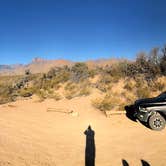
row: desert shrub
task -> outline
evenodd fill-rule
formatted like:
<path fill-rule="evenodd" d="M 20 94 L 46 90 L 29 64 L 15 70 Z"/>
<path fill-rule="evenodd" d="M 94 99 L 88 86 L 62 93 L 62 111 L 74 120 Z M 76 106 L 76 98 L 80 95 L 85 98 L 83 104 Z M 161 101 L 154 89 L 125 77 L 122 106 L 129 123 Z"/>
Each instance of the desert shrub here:
<path fill-rule="evenodd" d="M 62 99 L 62 96 L 58 93 L 53 90 L 55 89 L 48 89 L 50 90 L 46 91 L 46 97 L 49 98 L 55 99 L 57 101 Z"/>
<path fill-rule="evenodd" d="M 15 85 L 18 81 L 19 83 L 21 79 L 22 81 L 23 76 L 3 76 L 1 77 L 0 78 L 0 104 L 5 104 L 3 103 L 11 102 L 16 100 L 18 95 L 19 95 L 17 91 L 18 91 L 18 88 L 15 87 Z"/>
<path fill-rule="evenodd" d="M 155 50 L 152 50 L 150 54 L 149 53 L 149 57 L 146 53 L 141 53 L 137 55 L 136 61 L 131 63 L 128 63 L 126 67 L 126 75 L 133 78 L 134 78 L 138 77 L 136 76 L 142 74 L 147 81 L 154 80 L 152 79 L 156 78 L 156 76 L 160 75 L 161 71 L 160 73 L 159 60 L 159 56 L 157 52 L 157 50 L 153 49 Z"/>
<path fill-rule="evenodd" d="M 110 84 L 109 83 L 113 82 L 113 77 L 111 75 L 107 74 L 103 74 L 102 76 L 101 74 L 100 83 L 106 84 Z"/>
<path fill-rule="evenodd" d="M 117 82 L 119 80 L 115 80 L 116 78 L 112 76 L 107 72 L 109 71 L 105 72 L 107 71 L 103 71 L 101 74 L 100 72 L 99 79 L 95 84 L 95 87 L 100 90 L 100 91 L 105 92 L 109 89 L 110 89 L 110 85 L 113 83 Z"/>
<path fill-rule="evenodd" d="M 87 79 L 86 81 L 82 81 L 82 82 L 78 84 L 79 83 L 68 82 L 64 88 L 65 92 L 65 96 L 67 99 L 71 99 L 75 97 L 82 96 L 86 96 L 90 94 L 91 90 L 91 86 L 89 81 Z"/>
<path fill-rule="evenodd" d="M 53 85 L 51 84 L 51 80 L 42 80 L 42 84 L 40 89 L 44 89 L 45 91 L 51 88 L 53 88 Z"/>
<path fill-rule="evenodd" d="M 154 86 L 157 92 L 157 89 L 159 91 L 163 91 L 165 89 L 166 85 L 164 83 L 160 82 L 157 83 L 156 82 Z"/>
<path fill-rule="evenodd" d="M 141 74 L 141 76 L 136 78 L 136 86 L 135 84 L 136 88 L 136 94 L 138 98 L 146 98 L 150 96 L 150 91 L 148 87 L 148 85 L 146 81 L 145 79 L 144 81 L 144 78 Z"/>
<path fill-rule="evenodd" d="M 126 71 L 126 76 L 130 77 L 135 79 L 137 76 L 141 74 L 145 76 L 145 73 L 146 75 L 148 71 L 149 73 L 148 69 L 149 71 L 147 59 L 145 53 L 140 53 L 137 57 L 135 62 L 129 63 L 127 64 Z"/>
<path fill-rule="evenodd" d="M 87 87 L 83 87 L 80 89 L 79 96 L 86 96 L 90 95 L 91 91 L 89 87 L 85 86 Z"/>
<path fill-rule="evenodd" d="M 73 82 L 79 82 L 84 80 L 88 78 L 90 74 L 89 71 L 88 66 L 84 63 L 76 63 L 71 69 L 72 74 L 71 79 Z"/>
<path fill-rule="evenodd" d="M 114 75 L 115 76 L 121 78 L 125 78 L 127 75 L 127 69 L 129 62 L 125 60 L 123 61 L 119 61 L 121 62 L 117 63 L 115 70 L 113 71 Z"/>
<path fill-rule="evenodd" d="M 16 97 L 14 94 L 14 90 L 12 86 L 10 85 L 4 85 L 2 86 L 1 84 L 0 89 L 0 104 L 3 104 L 8 102 L 15 101 Z"/>
<path fill-rule="evenodd" d="M 62 99 L 62 96 L 58 93 L 53 90 L 55 89 L 47 89 L 49 90 L 40 89 L 40 90 L 36 92 L 36 93 L 40 99 L 40 101 L 42 101 L 49 98 L 51 99 L 60 100 Z"/>
<path fill-rule="evenodd" d="M 31 73 L 30 69 L 26 69 L 25 71 L 25 75 L 30 75 Z"/>
<path fill-rule="evenodd" d="M 126 100 L 125 105 L 130 105 L 134 103 L 137 98 L 133 90 L 131 91 L 124 91 L 122 94 L 122 95 L 125 99 Z"/>
<path fill-rule="evenodd" d="M 158 91 L 162 92 L 166 90 L 166 77 L 164 76 L 160 77 L 159 76 L 156 80 L 151 83 L 150 88 L 154 91 Z"/>
<path fill-rule="evenodd" d="M 126 79 L 126 82 L 124 86 L 124 90 L 125 89 L 129 91 L 132 91 L 133 90 L 135 86 L 134 82 L 132 82 L 132 81 L 128 79 L 127 81 Z"/>
<path fill-rule="evenodd" d="M 65 87 L 64 90 L 65 88 L 65 94 L 64 94 L 67 99 L 71 99 L 77 96 L 79 91 L 78 86 L 77 84 L 70 82 L 68 82 Z"/>
<path fill-rule="evenodd" d="M 36 92 L 36 94 L 40 99 L 40 101 L 42 101 L 46 99 L 47 98 L 47 94 L 45 90 L 44 89 L 40 89 L 40 90 Z"/>
<path fill-rule="evenodd" d="M 150 97 L 150 92 L 151 92 L 149 88 L 147 87 L 140 87 L 142 88 L 138 88 L 136 91 L 137 97 L 140 98 L 146 98 Z"/>
<path fill-rule="evenodd" d="M 36 85 L 37 85 L 39 89 L 43 89 L 47 90 L 51 88 L 54 88 L 56 90 L 60 88 L 60 83 L 64 83 L 69 80 L 71 75 L 70 71 L 68 67 L 64 67 L 60 68 L 61 67 L 55 67 L 57 68 L 52 68 L 47 74 L 43 74 L 43 76 L 38 80 L 40 81 L 36 81 Z"/>
<path fill-rule="evenodd" d="M 57 101 L 62 99 L 62 96 L 58 93 L 54 93 L 52 97 L 54 99 Z"/>
<path fill-rule="evenodd" d="M 124 87 L 124 89 L 128 89 L 126 90 L 130 91 L 134 88 L 133 87 L 129 82 L 127 82 Z"/>
<path fill-rule="evenodd" d="M 122 78 L 123 78 L 127 77 L 127 73 L 128 67 L 129 62 L 124 60 L 122 61 L 121 61 L 112 65 L 106 65 L 100 72 L 101 78 L 102 76 L 101 80 L 104 84 L 115 83 L 116 83 Z"/>
<path fill-rule="evenodd" d="M 164 48 L 163 47 L 161 53 L 162 51 L 161 55 L 160 64 L 161 73 L 164 75 L 166 75 L 166 45 Z"/>
<path fill-rule="evenodd" d="M 63 83 L 69 80 L 70 78 L 70 72 L 63 70 L 62 70 L 53 78 L 53 82 L 54 84 Z"/>
<path fill-rule="evenodd" d="M 93 69 L 89 70 L 89 76 L 90 78 L 94 78 L 95 76 L 95 74 L 96 76 L 98 72 L 97 69 Z"/>
<path fill-rule="evenodd" d="M 96 108 L 102 111 L 109 111 L 116 107 L 117 106 L 119 106 L 119 99 L 118 97 L 107 94 L 104 98 L 98 98 L 94 100 L 92 100 L 92 105 Z"/>
<path fill-rule="evenodd" d="M 110 110 L 114 107 L 110 102 L 109 103 L 107 99 L 107 101 L 102 99 L 103 98 L 100 98 L 96 99 L 92 101 L 92 105 L 96 108 L 102 111 Z"/>
<path fill-rule="evenodd" d="M 143 75 L 140 75 L 136 77 L 135 80 L 136 84 L 135 85 L 136 88 L 141 88 L 145 86 L 147 86 L 147 81 L 145 80 Z"/>
<path fill-rule="evenodd" d="M 67 91 L 67 90 L 70 91 L 71 91 L 77 88 L 77 85 L 76 84 L 72 82 L 68 82 L 65 87 L 64 89 Z"/>
<path fill-rule="evenodd" d="M 106 84 L 105 84 L 102 82 L 97 82 L 95 86 L 95 87 L 101 91 L 102 92 L 107 92 L 107 89 Z"/>
<path fill-rule="evenodd" d="M 100 91 L 106 93 L 108 91 L 112 89 L 113 84 L 117 82 L 118 81 L 115 82 L 114 78 L 111 76 L 107 74 L 108 75 L 101 75 L 99 80 L 95 83 L 95 88 L 99 89 Z"/>
<path fill-rule="evenodd" d="M 33 95 L 34 93 L 34 89 L 32 88 L 24 88 L 19 91 L 19 96 L 24 97 L 29 97 Z"/>
<path fill-rule="evenodd" d="M 162 60 L 160 65 L 161 71 L 163 75 L 166 75 L 166 60 Z"/>
<path fill-rule="evenodd" d="M 121 70 L 120 72 L 118 64 L 115 64 L 111 66 L 106 66 L 104 69 L 104 71 L 102 75 L 103 75 L 103 81 L 105 81 L 105 83 L 108 83 L 112 81 L 117 82 L 121 76 Z"/>
<path fill-rule="evenodd" d="M 78 91 L 77 90 L 74 90 L 70 91 L 66 91 L 64 95 L 65 95 L 65 98 L 70 99 L 71 99 L 78 96 L 77 92 L 78 94 Z"/>
<path fill-rule="evenodd" d="M 51 68 L 45 76 L 44 74 L 45 78 L 50 79 L 56 76 L 57 74 L 58 72 L 59 74 L 60 68 L 58 67 L 54 67 L 56 68 Z"/>
<path fill-rule="evenodd" d="M 138 71 L 138 67 L 134 62 L 132 63 L 127 64 L 126 75 L 128 77 L 135 78 L 138 73 L 139 69 Z"/>

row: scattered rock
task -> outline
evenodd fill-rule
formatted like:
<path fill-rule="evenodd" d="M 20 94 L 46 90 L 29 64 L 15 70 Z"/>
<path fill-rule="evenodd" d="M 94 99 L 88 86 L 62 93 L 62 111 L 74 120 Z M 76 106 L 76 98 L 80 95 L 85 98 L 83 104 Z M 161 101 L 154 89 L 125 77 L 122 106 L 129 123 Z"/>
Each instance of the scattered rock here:
<path fill-rule="evenodd" d="M 74 117 L 78 117 L 79 115 L 79 113 L 77 112 L 72 111 L 70 114 Z"/>

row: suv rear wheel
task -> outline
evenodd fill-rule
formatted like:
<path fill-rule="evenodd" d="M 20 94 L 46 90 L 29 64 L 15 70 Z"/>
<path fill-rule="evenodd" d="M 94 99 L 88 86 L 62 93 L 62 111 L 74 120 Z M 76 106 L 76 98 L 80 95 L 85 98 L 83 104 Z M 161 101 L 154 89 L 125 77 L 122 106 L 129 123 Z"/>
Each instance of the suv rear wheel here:
<path fill-rule="evenodd" d="M 164 117 L 158 113 L 155 114 L 150 116 L 149 121 L 149 125 L 151 129 L 160 131 L 161 130 L 165 128 L 165 122 L 166 124 Z"/>

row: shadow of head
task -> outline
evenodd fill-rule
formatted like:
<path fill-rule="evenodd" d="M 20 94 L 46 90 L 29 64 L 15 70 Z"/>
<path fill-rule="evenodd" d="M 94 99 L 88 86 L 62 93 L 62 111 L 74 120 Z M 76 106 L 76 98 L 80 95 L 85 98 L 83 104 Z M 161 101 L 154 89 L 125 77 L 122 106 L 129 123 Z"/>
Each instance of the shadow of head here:
<path fill-rule="evenodd" d="M 141 160 L 142 166 L 150 166 L 150 164 L 144 160 Z"/>
<path fill-rule="evenodd" d="M 126 117 L 131 120 L 135 122 L 136 122 L 136 118 L 134 116 L 134 106 L 132 105 L 128 105 L 123 108 L 126 110 Z"/>
<path fill-rule="evenodd" d="M 126 160 L 122 159 L 122 166 L 129 166 L 128 162 Z"/>

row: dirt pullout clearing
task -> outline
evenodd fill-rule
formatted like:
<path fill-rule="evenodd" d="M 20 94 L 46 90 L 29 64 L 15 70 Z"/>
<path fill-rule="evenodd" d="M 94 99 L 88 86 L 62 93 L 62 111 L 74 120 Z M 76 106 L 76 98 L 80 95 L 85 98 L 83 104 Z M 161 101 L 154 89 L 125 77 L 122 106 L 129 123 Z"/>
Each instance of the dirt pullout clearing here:
<path fill-rule="evenodd" d="M 124 159 L 128 162 L 130 166 L 141 166 L 141 159 L 145 160 L 152 166 L 164 166 L 166 157 L 166 130 L 159 132 L 152 131 L 139 123 L 132 122 L 123 115 L 116 115 L 111 118 L 107 118 L 100 112 L 94 109 L 90 104 L 90 98 L 86 97 L 81 98 L 77 98 L 70 100 L 63 100 L 56 102 L 52 100 L 47 100 L 41 103 L 34 102 L 34 100 L 18 101 L 16 103 L 12 103 L 13 107 L 5 105 L 1 106 L 0 107 L 0 166 L 59 166 L 84 166 L 85 150 L 85 137 L 84 132 L 90 124 L 95 132 L 96 156 L 96 166 L 118 166 L 122 165 L 122 159 Z M 73 110 L 79 112 L 79 116 L 77 118 L 67 114 L 46 111 L 48 107 L 53 107 Z"/>

